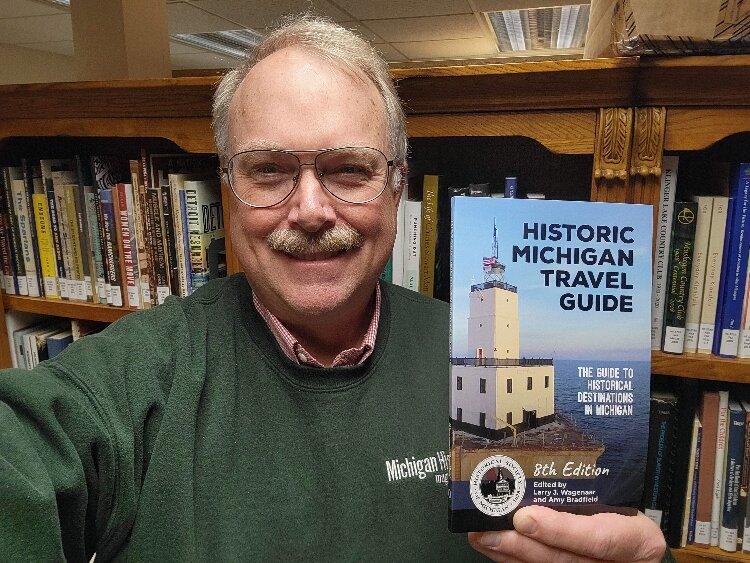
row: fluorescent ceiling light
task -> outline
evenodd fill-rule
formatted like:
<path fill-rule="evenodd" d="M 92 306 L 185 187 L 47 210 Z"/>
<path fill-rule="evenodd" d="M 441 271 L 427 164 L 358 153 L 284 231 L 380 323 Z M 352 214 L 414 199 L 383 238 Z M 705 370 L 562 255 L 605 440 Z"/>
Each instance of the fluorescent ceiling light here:
<path fill-rule="evenodd" d="M 499 50 L 504 52 L 561 49 L 583 49 L 590 10 L 590 4 L 583 4 L 543 8 L 538 8 L 487 12 L 486 15 L 495 34 Z"/>
<path fill-rule="evenodd" d="M 263 36 L 259 33 L 253 30 L 247 29 L 242 30 L 224 31 L 207 33 L 191 34 L 176 34 L 171 36 L 171 39 L 180 42 L 231 57 L 241 59 L 245 57 L 248 50 L 256 46 L 261 40 Z"/>

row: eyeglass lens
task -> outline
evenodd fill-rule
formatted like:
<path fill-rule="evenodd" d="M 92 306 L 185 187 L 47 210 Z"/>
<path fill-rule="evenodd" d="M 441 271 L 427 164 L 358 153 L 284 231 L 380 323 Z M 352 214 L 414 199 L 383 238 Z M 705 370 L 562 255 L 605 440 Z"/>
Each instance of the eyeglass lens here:
<path fill-rule="evenodd" d="M 252 206 L 263 207 L 274 205 L 284 200 L 293 190 L 300 176 L 301 166 L 313 165 L 320 181 L 328 191 L 338 198 L 350 203 L 363 203 L 378 197 L 384 189 L 387 181 L 389 164 L 385 156 L 378 150 L 365 147 L 356 147 L 326 150 L 318 153 L 311 163 L 302 164 L 299 157 L 293 152 L 274 150 L 256 150 L 239 153 L 233 156 L 229 163 L 229 177 L 232 188 L 239 199 Z M 300 155 L 306 151 L 299 151 Z"/>

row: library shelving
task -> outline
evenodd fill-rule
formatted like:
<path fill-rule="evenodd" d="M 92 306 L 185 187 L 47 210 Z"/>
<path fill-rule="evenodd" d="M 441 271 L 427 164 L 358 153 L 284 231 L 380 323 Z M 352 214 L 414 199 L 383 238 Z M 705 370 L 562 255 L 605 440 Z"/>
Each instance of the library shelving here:
<path fill-rule="evenodd" d="M 714 159 L 718 149 L 741 155 L 750 132 L 750 55 L 706 57 L 601 59 L 392 69 L 407 110 L 409 136 L 412 140 L 412 172 L 418 174 L 432 161 L 443 167 L 438 173 L 455 176 L 456 181 L 481 181 L 480 175 L 499 175 L 511 166 L 526 172 L 552 199 L 585 199 L 631 203 L 657 203 L 663 153 L 675 153 L 697 161 Z M 0 128 L 0 156 L 20 139 L 33 139 L 38 147 L 69 138 L 160 139 L 188 152 L 214 152 L 210 111 L 216 76 L 148 80 L 17 85 L 0 86 L 0 107 L 4 108 Z M 674 355 L 653 353 L 653 372 L 670 376 L 750 383 L 750 360 L 723 360 L 709 355 Z M 111 321 L 128 312 L 108 307 L 4 295 L 3 310 L 27 311 L 72 318 Z M 690 547 L 674 551 L 678 561 L 750 561 L 750 556 Z M 227 229 L 227 259 L 229 273 L 238 269 Z M 9 350 L 6 345 L 0 346 L 0 366 L 10 366 Z M 0 341 L 7 342 L 4 325 L 0 322 Z M 224 206 L 225 224 L 231 222 L 228 206 Z"/>

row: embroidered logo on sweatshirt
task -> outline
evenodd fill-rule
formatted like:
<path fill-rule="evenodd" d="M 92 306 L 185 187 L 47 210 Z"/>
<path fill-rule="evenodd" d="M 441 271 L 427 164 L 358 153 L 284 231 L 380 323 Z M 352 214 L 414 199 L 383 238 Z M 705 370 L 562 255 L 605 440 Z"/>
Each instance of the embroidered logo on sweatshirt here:
<path fill-rule="evenodd" d="M 425 480 L 430 476 L 434 476 L 435 482 L 440 483 L 447 484 L 447 474 L 449 467 L 449 455 L 444 451 L 438 451 L 435 455 L 431 455 L 424 457 L 408 456 L 401 459 L 394 459 L 385 462 L 388 480 L 389 482 L 398 481 L 405 479 L 414 479 Z"/>

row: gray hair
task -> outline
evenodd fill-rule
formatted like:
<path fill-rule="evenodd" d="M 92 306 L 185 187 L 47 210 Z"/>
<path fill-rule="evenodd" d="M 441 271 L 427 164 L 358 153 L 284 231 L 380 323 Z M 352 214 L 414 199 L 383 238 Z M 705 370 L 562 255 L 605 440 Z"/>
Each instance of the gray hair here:
<path fill-rule="evenodd" d="M 318 55 L 331 63 L 356 74 L 364 74 L 375 86 L 383 99 L 386 111 L 388 143 L 396 165 L 401 166 L 405 163 L 408 144 L 404 112 L 386 63 L 370 44 L 358 35 L 322 17 L 305 14 L 286 18 L 275 30 L 270 32 L 258 46 L 253 49 L 239 66 L 225 74 L 216 89 L 213 101 L 213 124 L 216 146 L 223 160 L 229 159 L 229 107 L 233 96 L 243 79 L 256 64 L 273 53 L 288 47 L 301 47 Z"/>

